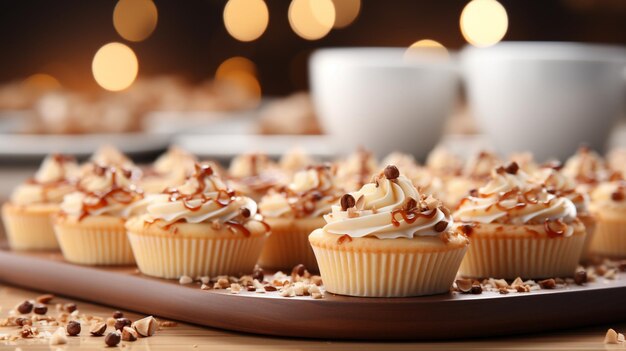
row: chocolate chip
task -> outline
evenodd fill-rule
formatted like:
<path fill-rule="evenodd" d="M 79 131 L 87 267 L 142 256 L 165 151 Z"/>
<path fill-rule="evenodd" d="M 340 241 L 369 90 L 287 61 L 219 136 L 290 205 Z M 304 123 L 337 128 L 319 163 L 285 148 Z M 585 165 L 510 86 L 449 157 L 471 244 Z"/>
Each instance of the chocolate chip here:
<path fill-rule="evenodd" d="M 270 292 L 277 291 L 277 288 L 273 286 L 269 285 L 264 287 L 265 291 Z"/>
<path fill-rule="evenodd" d="M 351 208 L 355 206 L 356 202 L 353 196 L 349 194 L 344 194 L 341 198 L 340 202 L 342 210 L 342 211 L 346 211 L 349 208 Z"/>
<path fill-rule="evenodd" d="M 300 276 L 304 276 L 306 271 L 306 267 L 302 264 L 297 264 L 299 265 L 294 266 L 292 270 L 292 276 L 295 275 Z"/>
<path fill-rule="evenodd" d="M 474 281 L 472 285 L 472 287 L 470 291 L 471 294 L 481 294 L 482 292 L 482 287 L 479 282 L 475 281 Z"/>
<path fill-rule="evenodd" d="M 248 208 L 242 207 L 240 210 L 240 214 L 245 218 L 249 218 L 251 216 L 251 212 Z"/>
<path fill-rule="evenodd" d="M 264 279 L 264 272 L 262 268 L 257 265 L 258 266 L 255 266 L 253 271 L 252 278 L 257 280 L 261 283 Z"/>
<path fill-rule="evenodd" d="M 457 289 L 461 292 L 464 293 L 469 293 L 472 289 L 472 283 L 473 283 L 471 279 L 460 279 L 456 280 Z"/>
<path fill-rule="evenodd" d="M 44 304 L 48 304 L 54 297 L 54 295 L 50 294 L 45 294 L 36 298 L 36 301 L 39 303 Z"/>
<path fill-rule="evenodd" d="M 67 334 L 70 336 L 77 336 L 81 331 L 81 325 L 79 322 L 75 321 L 69 321 L 69 322 L 66 327 Z"/>
<path fill-rule="evenodd" d="M 64 305 L 63 308 L 66 312 L 71 313 L 77 310 L 77 305 L 73 303 L 68 303 Z"/>
<path fill-rule="evenodd" d="M 116 311 L 114 312 L 113 312 L 112 316 L 115 320 L 116 319 L 124 317 L 124 314 L 120 311 Z"/>
<path fill-rule="evenodd" d="M 39 304 L 34 306 L 33 311 L 36 314 L 43 315 L 47 313 L 48 309 L 48 307 L 42 304 Z"/>
<path fill-rule="evenodd" d="M 553 289 L 556 287 L 556 283 L 555 279 L 549 278 L 551 279 L 547 279 L 539 281 L 539 284 L 542 289 Z"/>
<path fill-rule="evenodd" d="M 120 330 L 120 331 L 126 326 L 131 326 L 132 324 L 132 322 L 127 318 L 117 318 L 115 322 L 114 327 L 116 330 Z"/>
<path fill-rule="evenodd" d="M 384 170 L 384 174 L 387 179 L 392 180 L 396 179 L 399 177 L 400 173 L 398 169 L 395 165 L 387 165 Z"/>
<path fill-rule="evenodd" d="M 438 232 L 443 232 L 447 227 L 449 222 L 442 220 L 435 224 L 434 229 L 434 230 Z"/>
<path fill-rule="evenodd" d="M 479 193 L 477 189 L 473 189 L 469 190 L 469 195 L 473 197 L 478 197 L 479 195 Z"/>
<path fill-rule="evenodd" d="M 256 291 L 256 288 L 253 286 L 247 286 L 246 290 L 252 292 L 252 291 Z"/>
<path fill-rule="evenodd" d="M 15 323 L 20 327 L 26 325 L 32 325 L 32 320 L 27 318 L 19 317 L 15 319 Z"/>
<path fill-rule="evenodd" d="M 619 202 L 624 200 L 624 194 L 622 191 L 618 190 L 611 194 L 611 199 L 614 201 Z"/>
<path fill-rule="evenodd" d="M 117 332 L 112 332 L 108 334 L 107 334 L 105 338 L 105 342 L 107 346 L 112 347 L 116 346 L 120 343 L 121 339 L 121 335 Z"/>
<path fill-rule="evenodd" d="M 515 162 L 511 162 L 506 166 L 505 171 L 510 174 L 517 174 L 517 173 L 519 169 L 519 165 Z"/>
<path fill-rule="evenodd" d="M 18 312 L 22 314 L 27 314 L 31 312 L 33 308 L 33 304 L 29 301 L 25 301 L 17 307 Z"/>
<path fill-rule="evenodd" d="M 102 336 L 106 330 L 107 329 L 107 325 L 104 323 L 95 323 L 90 329 L 90 333 L 95 336 Z"/>
<path fill-rule="evenodd" d="M 581 271 L 577 271 L 574 276 L 574 280 L 577 285 L 582 285 L 587 282 L 587 272 L 583 270 Z"/>

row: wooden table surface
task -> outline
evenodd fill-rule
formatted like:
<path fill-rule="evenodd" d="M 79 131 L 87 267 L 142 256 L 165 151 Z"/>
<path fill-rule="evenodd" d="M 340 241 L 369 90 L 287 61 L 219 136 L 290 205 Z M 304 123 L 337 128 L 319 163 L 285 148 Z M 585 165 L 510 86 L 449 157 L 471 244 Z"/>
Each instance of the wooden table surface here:
<path fill-rule="evenodd" d="M 504 338 L 467 340 L 448 342 L 406 342 L 398 343 L 344 342 L 275 338 L 242 334 L 179 323 L 177 326 L 160 329 L 154 336 L 133 342 L 121 342 L 122 348 L 130 350 L 307 350 L 328 350 L 332 349 L 351 350 L 419 350 L 423 349 L 452 350 L 585 350 L 626 349 L 623 345 L 603 345 L 603 339 L 607 329 L 611 327 L 619 331 L 626 331 L 626 323 L 608 326 L 603 326 L 552 333 L 516 336 Z M 105 347 L 104 338 L 89 336 L 84 327 L 80 337 L 70 337 L 67 345 L 49 346 L 47 340 L 28 340 L 20 339 L 14 342 L 0 341 L 0 350 L 72 350 L 76 349 L 87 350 L 100 350 Z M 26 299 L 34 299 L 42 293 L 0 284 L 0 317 L 6 317 L 9 310 Z M 79 301 L 55 297 L 54 303 L 76 302 L 80 312 L 108 318 L 114 310 L 110 307 L 97 305 Z M 142 315 L 125 311 L 125 315 L 133 320 L 140 319 Z M 0 334 L 13 332 L 17 327 L 0 327 Z M 515 316 L 509 316 L 503 311 L 503 322 Z M 55 327 L 50 327 L 46 330 L 54 331 Z"/>

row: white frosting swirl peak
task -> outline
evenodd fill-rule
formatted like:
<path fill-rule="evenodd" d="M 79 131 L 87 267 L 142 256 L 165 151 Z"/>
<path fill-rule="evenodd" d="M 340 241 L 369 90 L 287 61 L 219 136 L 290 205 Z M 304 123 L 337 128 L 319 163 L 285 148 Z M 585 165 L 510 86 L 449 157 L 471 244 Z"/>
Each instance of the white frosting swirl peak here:
<path fill-rule="evenodd" d="M 44 159 L 40 167 L 32 179 L 18 186 L 11 195 L 11 201 L 16 204 L 21 205 L 25 205 L 39 203 L 61 203 L 64 196 L 74 190 L 74 182 L 79 170 L 77 163 L 73 159 L 60 155 L 50 155 Z"/>
<path fill-rule="evenodd" d="M 547 221 L 555 221 L 559 220 L 568 223 L 572 222 L 577 214 L 576 208 L 570 199 L 550 193 L 543 187 L 531 182 L 526 174 L 518 170 L 516 163 L 514 169 L 501 167 L 492 171 L 490 182 L 462 200 L 454 216 L 458 220 L 464 222 L 519 224 L 543 224 Z M 569 226 L 565 235 L 572 235 L 573 228 Z"/>
<path fill-rule="evenodd" d="M 411 238 L 418 236 L 438 236 L 448 231 L 452 224 L 452 220 L 447 210 L 436 200 L 420 195 L 409 179 L 402 175 L 390 180 L 386 177 L 378 176 L 374 182 L 366 184 L 359 190 L 348 194 L 355 202 L 355 206 L 350 208 L 344 208 L 338 205 L 332 206 L 332 212 L 324 217 L 327 223 L 323 228 L 325 232 L 338 235 L 347 235 L 354 238 L 365 237 L 375 237 L 380 239 Z"/>
<path fill-rule="evenodd" d="M 181 187 L 167 189 L 164 193 L 151 196 L 147 209 L 147 222 L 154 222 L 159 220 L 159 224 L 168 225 L 181 221 L 188 223 L 196 223 L 217 221 L 224 223 L 240 218 L 244 220 L 255 216 L 257 212 L 257 205 L 252 199 L 236 195 L 234 191 L 228 188 L 224 182 L 214 174 L 211 167 L 198 165 L 194 174 L 189 177 Z"/>

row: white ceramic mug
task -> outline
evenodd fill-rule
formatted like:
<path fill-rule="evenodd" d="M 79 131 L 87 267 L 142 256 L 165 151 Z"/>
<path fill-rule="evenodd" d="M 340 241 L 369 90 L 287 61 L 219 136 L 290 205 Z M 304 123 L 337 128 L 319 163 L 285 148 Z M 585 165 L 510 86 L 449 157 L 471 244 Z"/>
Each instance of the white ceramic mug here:
<path fill-rule="evenodd" d="M 338 48 L 317 50 L 310 59 L 310 79 L 314 104 L 324 130 L 344 149 L 337 152 L 350 152 L 360 146 L 372 150 L 377 156 L 382 157 L 395 150 L 406 152 L 423 159 L 439 140 L 443 131 L 444 124 L 454 105 L 458 91 L 458 73 L 451 60 L 444 62 L 414 59 L 405 60 L 405 48 Z"/>
<path fill-rule="evenodd" d="M 572 154 L 582 142 L 601 152 L 612 128 L 623 110 L 625 95 L 624 75 L 626 64 L 626 52 L 625 48 L 574 43 L 524 42 L 503 42 L 493 47 L 481 49 L 467 47 L 461 54 L 462 68 L 471 109 L 481 128 L 488 136 L 498 151 L 504 154 L 521 151 L 532 151 L 539 162 L 554 157 L 564 160 Z"/>

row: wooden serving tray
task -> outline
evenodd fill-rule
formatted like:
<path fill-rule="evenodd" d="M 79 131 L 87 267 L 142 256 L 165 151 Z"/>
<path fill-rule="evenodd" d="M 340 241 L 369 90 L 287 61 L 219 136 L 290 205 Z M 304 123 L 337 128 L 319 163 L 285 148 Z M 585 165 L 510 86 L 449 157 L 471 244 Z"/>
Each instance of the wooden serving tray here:
<path fill-rule="evenodd" d="M 491 292 L 475 295 L 452 293 L 442 295 L 410 298 L 359 298 L 340 296 L 327 293 L 323 299 L 315 300 L 310 297 L 283 298 L 276 293 L 259 293 L 242 291 L 238 296 L 223 290 L 201 290 L 197 284 L 181 285 L 177 282 L 142 276 L 135 267 L 111 268 L 81 266 L 67 263 L 58 252 L 40 253 L 14 252 L 0 248 L 0 281 L 11 284 L 144 313 L 201 325 L 236 331 L 277 336 L 334 339 L 386 339 L 390 340 L 411 339 L 449 339 L 526 333 L 610 323 L 626 320 L 626 278 L 619 277 L 611 282 L 602 278 L 585 286 L 571 286 L 562 289 L 533 291 L 529 293 L 513 293 L 506 295 Z"/>

